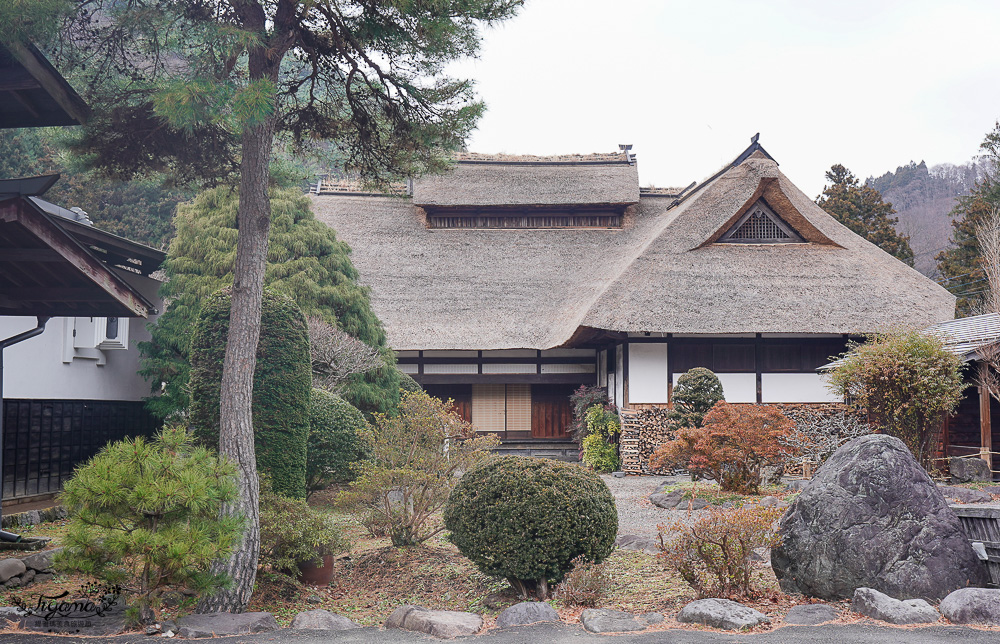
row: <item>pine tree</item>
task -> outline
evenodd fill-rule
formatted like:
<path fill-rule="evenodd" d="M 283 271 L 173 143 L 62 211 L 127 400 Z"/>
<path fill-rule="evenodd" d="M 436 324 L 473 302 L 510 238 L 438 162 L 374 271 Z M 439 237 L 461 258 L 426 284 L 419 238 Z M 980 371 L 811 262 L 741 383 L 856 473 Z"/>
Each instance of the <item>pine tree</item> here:
<path fill-rule="evenodd" d="M 969 195 L 960 198 L 951 213 L 953 228 L 950 247 L 937 255 L 938 269 L 942 277 L 942 282 L 950 291 L 958 296 L 957 309 L 960 315 L 975 314 L 988 288 L 987 278 L 982 266 L 982 261 L 976 237 L 976 228 L 984 223 L 995 209 L 1000 208 L 1000 122 L 996 122 L 993 132 L 988 133 L 980 146 L 982 175 Z"/>
<path fill-rule="evenodd" d="M 200 603 L 199 611 L 245 611 L 253 590 L 259 546 L 259 481 L 253 457 L 252 390 L 272 214 L 268 191 L 275 143 L 287 137 L 300 144 L 315 139 L 330 139 L 345 158 L 345 168 L 371 180 L 447 167 L 446 151 L 459 146 L 483 111 L 468 82 L 444 77 L 446 63 L 477 53 L 480 26 L 512 17 L 523 0 L 410 0 L 406 2 L 267 0 L 90 0 L 76 4 L 55 47 L 62 65 L 79 73 L 95 116 L 84 127 L 80 144 L 94 164 L 123 179 L 154 170 L 168 171 L 178 177 L 239 184 L 238 235 L 232 294 L 232 310 L 221 384 L 220 452 L 239 461 L 240 502 L 224 510 L 248 517 L 243 546 L 230 559 L 215 566 L 235 579 L 232 588 Z"/>
<path fill-rule="evenodd" d="M 834 164 L 826 174 L 826 179 L 832 183 L 824 188 L 823 194 L 817 198 L 816 203 L 849 229 L 911 266 L 915 257 L 909 243 L 909 238 L 896 232 L 894 226 L 899 220 L 891 215 L 896 214 L 891 203 L 886 203 L 879 192 L 870 186 L 862 184 L 844 165 Z"/>
<path fill-rule="evenodd" d="M 367 412 L 388 412 L 398 401 L 399 379 L 383 328 L 370 307 L 367 289 L 357 282 L 358 275 L 349 258 L 350 248 L 336 237 L 335 231 L 313 217 L 308 198 L 296 189 L 273 189 L 270 194 L 273 212 L 265 285 L 292 297 L 306 315 L 317 316 L 382 352 L 385 366 L 368 373 L 351 377 L 342 394 L 351 404 Z M 150 411 L 164 418 L 188 408 L 189 361 L 191 330 L 203 300 L 232 282 L 236 249 L 238 196 L 229 188 L 216 188 L 203 192 L 192 203 L 179 206 L 176 218 L 177 234 L 170 246 L 164 269 L 168 278 L 160 292 L 168 303 L 166 311 L 151 328 L 152 339 L 139 345 L 143 355 L 142 375 L 153 383 L 153 391 L 163 393 L 147 400 Z"/>

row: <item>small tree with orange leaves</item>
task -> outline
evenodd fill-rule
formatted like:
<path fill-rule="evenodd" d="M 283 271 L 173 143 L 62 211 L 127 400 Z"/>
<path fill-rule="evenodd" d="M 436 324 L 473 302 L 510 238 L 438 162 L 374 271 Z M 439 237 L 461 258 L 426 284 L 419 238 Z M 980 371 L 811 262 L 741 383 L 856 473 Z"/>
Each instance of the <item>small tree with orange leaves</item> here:
<path fill-rule="evenodd" d="M 796 435 L 795 424 L 774 406 L 754 405 L 733 405 L 720 400 L 705 417 L 701 428 L 685 427 L 677 429 L 676 438 L 658 448 L 650 458 L 651 468 L 674 467 L 686 467 L 690 470 L 702 472 L 716 480 L 722 490 L 746 494 L 758 494 L 761 483 L 761 471 L 764 466 L 777 465 L 797 454 L 798 450 L 789 440 Z"/>

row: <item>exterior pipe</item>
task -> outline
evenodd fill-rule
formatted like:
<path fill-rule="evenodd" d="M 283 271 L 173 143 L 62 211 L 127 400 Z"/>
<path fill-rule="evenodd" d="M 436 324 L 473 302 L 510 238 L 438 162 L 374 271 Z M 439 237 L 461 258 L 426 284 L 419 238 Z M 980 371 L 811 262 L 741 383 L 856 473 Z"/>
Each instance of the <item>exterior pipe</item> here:
<path fill-rule="evenodd" d="M 37 327 L 0 341 L 0 522 L 2 522 L 3 476 L 4 432 L 4 424 L 5 410 L 3 406 L 3 351 L 8 347 L 39 335 L 44 332 L 49 316 L 37 316 Z M 18 542 L 22 539 L 20 535 L 0 529 L 0 541 L 13 542 Z"/>

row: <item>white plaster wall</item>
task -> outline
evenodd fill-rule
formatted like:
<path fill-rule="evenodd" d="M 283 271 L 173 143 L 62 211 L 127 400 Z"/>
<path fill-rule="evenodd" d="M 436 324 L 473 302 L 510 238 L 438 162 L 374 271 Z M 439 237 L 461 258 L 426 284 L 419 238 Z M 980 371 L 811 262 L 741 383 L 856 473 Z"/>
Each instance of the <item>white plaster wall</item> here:
<path fill-rule="evenodd" d="M 156 317 L 128 319 L 129 329 L 128 350 L 105 350 L 106 364 L 99 367 L 93 359 L 73 359 L 70 364 L 63 363 L 64 333 L 64 318 L 52 318 L 41 335 L 7 348 L 4 352 L 4 398 L 138 401 L 150 394 L 150 385 L 137 374 L 139 367 L 139 354 L 137 343 L 151 338 L 145 326 Z M 161 310 L 163 305 L 156 294 L 161 282 L 123 271 L 114 271 Z M 0 316 L 0 338 L 7 338 L 35 327 L 35 317 Z"/>
<path fill-rule="evenodd" d="M 615 348 L 615 375 L 614 404 L 620 408 L 623 406 L 624 392 L 624 375 L 623 360 L 623 345 L 617 345 Z"/>
<path fill-rule="evenodd" d="M 655 343 L 630 343 L 629 348 L 629 403 L 668 403 L 667 354 L 667 345 Z"/>
<path fill-rule="evenodd" d="M 756 403 L 756 375 L 753 373 L 722 373 L 716 374 L 722 384 L 725 400 L 731 403 Z M 676 385 L 678 378 L 684 373 L 673 373 L 673 384 Z"/>
<path fill-rule="evenodd" d="M 762 402 L 767 403 L 803 403 L 844 402 L 838 397 L 826 386 L 829 377 L 814 373 L 764 373 L 762 377 Z"/>

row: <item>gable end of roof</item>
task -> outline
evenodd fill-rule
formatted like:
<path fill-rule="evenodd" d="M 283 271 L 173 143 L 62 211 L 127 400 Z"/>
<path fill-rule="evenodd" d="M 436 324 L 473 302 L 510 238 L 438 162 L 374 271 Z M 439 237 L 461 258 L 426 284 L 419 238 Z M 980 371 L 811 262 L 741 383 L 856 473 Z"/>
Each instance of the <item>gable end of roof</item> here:
<path fill-rule="evenodd" d="M 796 233 L 806 242 L 816 244 L 843 248 L 820 231 L 801 214 L 781 188 L 777 177 L 765 177 L 760 180 L 757 188 L 748 200 L 720 227 L 706 240 L 694 248 L 701 248 L 716 243 L 737 224 L 740 220 L 758 201 L 762 200 Z"/>

